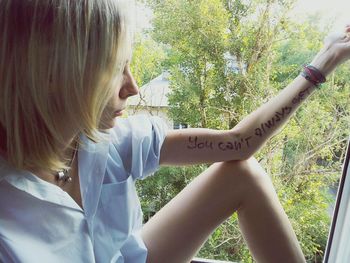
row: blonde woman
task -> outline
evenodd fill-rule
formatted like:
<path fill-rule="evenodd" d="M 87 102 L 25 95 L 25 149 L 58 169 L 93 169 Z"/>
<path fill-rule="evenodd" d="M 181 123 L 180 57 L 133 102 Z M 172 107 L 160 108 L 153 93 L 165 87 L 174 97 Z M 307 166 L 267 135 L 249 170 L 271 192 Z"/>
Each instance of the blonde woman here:
<path fill-rule="evenodd" d="M 156 262 L 189 262 L 215 228 L 233 213 L 237 212 L 242 232 L 253 255 L 258 262 L 304 262 L 304 257 L 292 228 L 278 200 L 268 176 L 251 156 L 281 127 L 301 104 L 336 66 L 350 57 L 350 40 L 345 34 L 331 40 L 313 61 L 311 65 L 275 98 L 248 116 L 232 130 L 222 131 L 199 129 L 168 131 L 160 119 L 141 116 L 120 119 L 128 97 L 139 92 L 129 68 L 131 49 L 125 2 L 112 0 L 0 0 L 0 179 L 0 262 L 129 262 L 133 263 Z M 200 163 L 215 163 L 200 175 L 146 224 L 142 226 L 142 214 L 134 183 L 155 171 L 159 165 L 185 165 Z M 268 128 L 265 124 L 273 120 L 274 124 Z"/>

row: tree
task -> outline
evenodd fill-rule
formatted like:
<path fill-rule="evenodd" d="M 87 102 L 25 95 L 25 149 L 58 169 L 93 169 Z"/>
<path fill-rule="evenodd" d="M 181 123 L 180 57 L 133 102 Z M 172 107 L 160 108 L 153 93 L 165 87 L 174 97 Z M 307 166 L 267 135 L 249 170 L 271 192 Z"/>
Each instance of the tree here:
<path fill-rule="evenodd" d="M 170 115 L 174 120 L 180 123 L 187 123 L 192 126 L 209 127 L 218 126 L 220 123 L 212 117 L 217 113 L 210 103 L 210 99 L 215 96 L 213 87 L 219 88 L 225 81 L 224 70 L 225 64 L 224 55 L 226 48 L 228 35 L 227 30 L 228 14 L 221 0 L 190 1 L 179 0 L 171 0 L 167 1 L 148 1 L 154 9 L 154 14 L 155 18 L 153 22 L 155 30 L 153 32 L 154 39 L 171 47 L 169 54 L 169 63 L 172 67 L 171 70 L 173 77 L 171 80 L 173 95 L 169 97 L 171 106 Z M 185 96 L 189 99 L 187 103 L 180 99 Z M 198 109 L 195 111 L 191 110 L 191 115 L 187 109 Z"/>
<path fill-rule="evenodd" d="M 134 76 L 137 83 L 140 87 L 146 84 L 161 73 L 163 69 L 163 64 L 166 57 L 165 49 L 166 48 L 154 41 L 150 36 L 144 34 L 140 34 L 135 37 L 135 41 L 133 50 L 133 54 L 131 66 L 131 70 Z"/>
<path fill-rule="evenodd" d="M 194 127 L 205 127 L 225 129 L 234 127 L 242 118 L 275 95 L 295 77 L 299 74 L 301 64 L 308 63 L 320 47 L 325 34 L 311 22 L 300 24 L 292 21 L 288 15 L 294 0 L 200 0 L 196 1 L 174 0 L 148 0 L 148 5 L 154 9 L 153 31 L 152 35 L 156 42 L 166 46 L 167 58 L 165 64 L 169 67 L 171 74 L 170 116 L 179 123 L 187 123 Z M 281 201 L 292 223 L 307 259 L 311 262 L 321 261 L 328 232 L 330 219 L 327 208 L 332 200 L 327 191 L 339 176 L 345 149 L 345 141 L 349 133 L 349 72 L 349 68 L 343 67 L 330 77 L 330 81 L 297 112 L 281 133 L 270 140 L 256 156 L 271 176 Z M 154 204 L 154 210 L 159 210 L 161 206 L 175 195 L 195 176 L 203 170 L 205 166 L 195 167 L 163 169 L 146 183 L 139 186 L 139 190 L 144 199 L 144 207 Z M 238 230 L 237 217 L 234 215 L 218 228 L 201 250 L 199 255 L 204 257 L 251 262 L 251 257 Z M 163 195 L 151 192 L 157 188 Z"/>

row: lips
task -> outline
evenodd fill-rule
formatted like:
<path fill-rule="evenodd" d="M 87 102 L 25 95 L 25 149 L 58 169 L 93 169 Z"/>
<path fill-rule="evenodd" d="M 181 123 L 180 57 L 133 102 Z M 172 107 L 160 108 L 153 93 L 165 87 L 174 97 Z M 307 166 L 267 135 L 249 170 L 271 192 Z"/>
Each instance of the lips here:
<path fill-rule="evenodd" d="M 122 116 L 123 114 L 123 110 L 119 110 L 121 111 L 115 111 L 114 114 L 115 117 Z"/>

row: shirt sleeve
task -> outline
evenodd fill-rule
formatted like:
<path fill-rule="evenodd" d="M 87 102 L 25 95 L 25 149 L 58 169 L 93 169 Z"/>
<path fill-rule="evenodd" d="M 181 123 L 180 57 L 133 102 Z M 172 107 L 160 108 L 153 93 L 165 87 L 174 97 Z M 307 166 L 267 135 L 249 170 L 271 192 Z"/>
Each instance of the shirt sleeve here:
<path fill-rule="evenodd" d="M 159 168 L 160 151 L 168 130 L 166 123 L 161 118 L 153 116 L 151 117 L 144 115 L 137 115 L 122 119 L 117 119 L 117 123 L 112 132 L 112 143 L 119 154 L 124 166 L 125 170 L 129 173 L 136 179 L 143 179 L 152 174 Z"/>

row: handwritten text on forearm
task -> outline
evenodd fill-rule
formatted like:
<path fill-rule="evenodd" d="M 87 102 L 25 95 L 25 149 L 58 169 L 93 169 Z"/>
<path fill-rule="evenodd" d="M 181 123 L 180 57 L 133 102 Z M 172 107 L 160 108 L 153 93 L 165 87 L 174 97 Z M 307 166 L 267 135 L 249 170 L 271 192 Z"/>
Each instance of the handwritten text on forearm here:
<path fill-rule="evenodd" d="M 274 116 L 268 120 L 262 123 L 254 130 L 254 134 L 248 136 L 240 139 L 231 140 L 214 142 L 214 141 L 200 139 L 198 136 L 190 136 L 188 139 L 188 143 L 187 148 L 191 150 L 195 150 L 196 149 L 201 150 L 205 149 L 210 150 L 218 149 L 222 151 L 227 151 L 229 150 L 234 151 L 238 151 L 244 148 L 250 148 L 253 142 L 254 138 L 260 138 L 267 134 L 268 135 L 270 134 L 270 130 L 279 125 L 280 122 L 287 118 L 289 118 L 294 108 L 298 107 L 301 102 L 306 99 L 306 95 L 311 95 L 311 87 L 309 87 L 298 93 L 298 95 L 292 99 L 290 106 L 284 106 L 280 111 L 275 112 Z"/>

